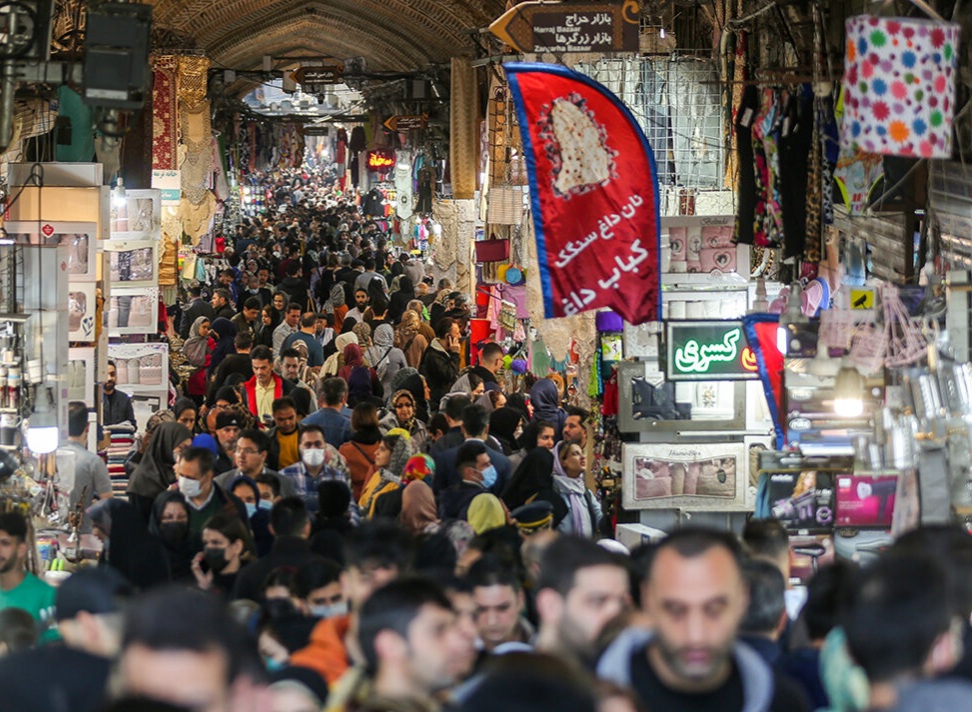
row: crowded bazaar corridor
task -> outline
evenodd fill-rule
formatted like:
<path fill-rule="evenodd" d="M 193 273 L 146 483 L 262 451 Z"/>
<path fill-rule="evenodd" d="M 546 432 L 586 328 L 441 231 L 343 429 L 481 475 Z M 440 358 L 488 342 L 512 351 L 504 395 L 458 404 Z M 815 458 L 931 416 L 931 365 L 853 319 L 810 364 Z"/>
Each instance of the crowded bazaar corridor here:
<path fill-rule="evenodd" d="M 0 712 L 959 712 L 972 709 L 972 53 L 972 9 L 952 0 L 228 0 L 5 0 L 0 8 Z"/>

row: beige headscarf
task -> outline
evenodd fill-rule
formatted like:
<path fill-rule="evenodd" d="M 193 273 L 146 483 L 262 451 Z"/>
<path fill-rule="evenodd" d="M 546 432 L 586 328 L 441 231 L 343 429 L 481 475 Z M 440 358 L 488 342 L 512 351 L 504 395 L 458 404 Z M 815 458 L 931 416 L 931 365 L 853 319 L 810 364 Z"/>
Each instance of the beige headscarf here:
<path fill-rule="evenodd" d="M 350 344 L 358 344 L 357 336 L 352 332 L 348 332 L 337 336 L 335 340 L 335 344 L 337 351 L 326 360 L 321 370 L 320 377 L 323 378 L 337 376 L 340 369 L 344 365 L 343 358 L 344 348 Z"/>

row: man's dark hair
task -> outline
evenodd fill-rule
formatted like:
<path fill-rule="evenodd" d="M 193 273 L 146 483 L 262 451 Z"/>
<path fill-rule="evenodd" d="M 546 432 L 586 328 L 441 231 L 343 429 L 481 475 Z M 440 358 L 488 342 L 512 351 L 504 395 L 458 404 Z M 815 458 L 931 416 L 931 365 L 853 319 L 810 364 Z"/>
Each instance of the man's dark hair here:
<path fill-rule="evenodd" d="M 359 614 L 358 638 L 368 671 L 373 674 L 378 668 L 378 657 L 375 647 L 375 639 L 383 630 L 391 630 L 407 641 L 409 628 L 424 606 L 433 606 L 448 611 L 452 610 L 449 600 L 440 587 L 426 579 L 416 578 L 405 578 L 393 581 L 373 593 L 363 605 Z"/>
<path fill-rule="evenodd" d="M 805 623 L 811 641 L 822 641 L 839 622 L 842 613 L 847 604 L 857 572 L 857 567 L 851 562 L 841 559 L 835 559 L 832 563 L 820 569 L 810 580 L 807 585 L 807 600 L 801 612 L 801 617 Z"/>
<path fill-rule="evenodd" d="M 566 417 L 571 417 L 575 416 L 580 418 L 581 425 L 582 424 L 586 423 L 590 416 L 590 412 L 589 411 L 577 406 L 569 406 L 565 409 Z"/>
<path fill-rule="evenodd" d="M 245 330 L 237 333 L 237 334 L 234 338 L 234 346 L 237 351 L 245 351 L 252 348 L 253 344 L 253 336 L 251 332 L 247 330 Z"/>
<path fill-rule="evenodd" d="M 88 407 L 86 403 L 82 401 L 71 401 L 68 406 L 68 431 L 69 437 L 78 437 L 82 436 L 89 423 Z"/>
<path fill-rule="evenodd" d="M 369 258 L 364 260 L 363 261 L 363 265 L 366 271 L 374 271 L 376 264 L 374 259 Z"/>
<path fill-rule="evenodd" d="M 576 675 L 576 669 L 559 656 L 543 653 L 519 653 L 515 652 L 492 658 L 489 663 L 489 673 L 480 684 L 470 691 L 462 706 L 463 712 L 492 712 L 496 710 L 515 710 L 519 712 L 546 712 L 551 709 L 560 712 L 595 712 L 598 708 L 595 691 L 584 675 Z M 633 710 L 638 705 L 629 705 Z"/>
<path fill-rule="evenodd" d="M 463 418 L 463 413 L 465 409 L 473 403 L 468 396 L 462 395 L 456 395 L 449 398 L 446 402 L 444 410 L 446 415 L 453 421 L 462 422 Z"/>
<path fill-rule="evenodd" d="M 214 295 L 219 297 L 223 299 L 228 303 L 231 301 L 232 297 L 230 290 L 223 288 L 219 288 L 214 291 Z"/>
<path fill-rule="evenodd" d="M 484 407 L 478 404 L 473 404 L 464 408 L 462 412 L 462 427 L 468 437 L 477 438 L 481 438 L 485 436 L 489 425 L 489 415 Z"/>
<path fill-rule="evenodd" d="M 274 504 L 270 512 L 270 524 L 276 537 L 303 537 L 305 527 L 309 522 L 309 515 L 302 499 L 297 496 L 290 496 L 282 499 Z"/>
<path fill-rule="evenodd" d="M 4 531 L 9 535 L 22 541 L 26 540 L 28 532 L 28 523 L 26 518 L 19 511 L 8 511 L 10 512 L 0 513 L 0 531 Z"/>
<path fill-rule="evenodd" d="M 300 264 L 296 262 L 292 262 L 288 264 L 285 270 L 286 277 L 293 277 L 297 275 L 300 270 Z M 291 248 L 292 253 L 294 248 Z"/>
<path fill-rule="evenodd" d="M 270 440 L 268 436 L 265 432 L 255 428 L 248 428 L 239 431 L 238 439 L 247 439 L 252 442 L 259 452 L 267 452 L 270 447 Z"/>
<path fill-rule="evenodd" d="M 613 566 L 626 571 L 627 569 L 623 561 L 589 539 L 573 536 L 562 536 L 548 546 L 540 557 L 540 572 L 537 587 L 538 591 L 547 588 L 554 590 L 563 597 L 567 596 L 575 584 L 577 572 L 583 569 L 601 566 Z"/>
<path fill-rule="evenodd" d="M 273 362 L 273 354 L 271 348 L 262 344 L 253 348 L 250 353 L 251 361 L 262 360 Z"/>
<path fill-rule="evenodd" d="M 766 559 L 752 557 L 744 562 L 742 571 L 749 588 L 749 603 L 740 627 L 740 632 L 754 634 L 769 634 L 778 630 L 785 607 L 784 597 L 786 584 L 779 568 Z"/>
<path fill-rule="evenodd" d="M 275 414 L 280 411 L 290 408 L 297 410 L 296 404 L 293 398 L 289 396 L 282 396 L 282 397 L 275 399 L 272 404 L 272 412 Z"/>
<path fill-rule="evenodd" d="M 289 302 L 287 306 L 286 311 L 288 313 L 295 311 L 302 312 L 302 306 L 295 302 Z"/>
<path fill-rule="evenodd" d="M 787 532 L 780 521 L 774 518 L 767 518 L 763 519 L 750 519 L 746 524 L 742 533 L 742 540 L 750 556 L 764 556 L 776 560 L 785 555 L 789 548 L 789 540 Z"/>
<path fill-rule="evenodd" d="M 460 446 L 456 454 L 456 468 L 461 478 L 464 479 L 466 467 L 475 467 L 479 456 L 487 453 L 485 445 L 481 442 L 476 441 L 468 442 L 468 441 Z"/>
<path fill-rule="evenodd" d="M 312 423 L 301 423 L 299 426 L 299 433 L 298 440 L 306 433 L 311 432 L 317 432 L 326 440 L 326 435 L 322 426 Z"/>
<path fill-rule="evenodd" d="M 891 681 L 899 676 L 920 673 L 937 638 L 948 630 L 953 619 L 953 605 L 950 599 L 947 575 L 939 563 L 930 557 L 908 553 L 884 554 L 860 573 L 848 610 L 842 621 L 851 655 L 863 669 L 872 683 Z"/>
<path fill-rule="evenodd" d="M 214 472 L 215 464 L 215 457 L 212 451 L 205 447 L 195 446 L 191 446 L 182 453 L 181 457 L 184 462 L 194 462 L 198 464 L 201 476 Z"/>
<path fill-rule="evenodd" d="M 194 298 L 196 297 L 200 297 L 202 293 L 202 289 L 200 285 L 196 285 L 188 287 L 188 292 L 189 296 Z"/>
<path fill-rule="evenodd" d="M 942 524 L 938 525 L 927 525 L 911 530 L 900 537 L 892 549 L 897 551 L 920 554 L 933 557 L 942 565 L 949 577 L 953 602 L 958 608 L 958 614 L 966 621 L 972 616 L 972 539 L 962 526 L 955 524 Z"/>
<path fill-rule="evenodd" d="M 313 312 L 307 312 L 302 315 L 300 322 L 300 326 L 303 328 L 315 328 L 318 318 L 317 314 Z"/>
<path fill-rule="evenodd" d="M 349 533 L 344 542 L 344 554 L 346 565 L 361 569 L 368 565 L 384 568 L 396 567 L 400 571 L 405 571 L 411 563 L 414 543 L 411 537 L 400 527 L 393 522 L 381 520 L 373 520 L 364 523 Z"/>
<path fill-rule="evenodd" d="M 281 485 L 278 478 L 269 474 L 261 473 L 253 480 L 258 484 L 265 484 L 269 485 L 273 494 L 274 498 L 280 496 L 281 490 Z"/>
<path fill-rule="evenodd" d="M 674 532 L 660 542 L 648 568 L 645 581 L 650 581 L 659 557 L 662 552 L 667 549 L 672 549 L 683 558 L 695 558 L 703 555 L 713 548 L 722 548 L 728 551 L 741 569 L 743 556 L 740 544 L 732 534 L 721 530 L 699 527 L 687 527 Z"/>
<path fill-rule="evenodd" d="M 300 352 L 296 348 L 292 347 L 283 348 L 280 353 L 280 358 L 281 362 L 286 358 L 291 358 L 300 359 Z"/>
<path fill-rule="evenodd" d="M 489 342 L 484 345 L 480 351 L 480 364 L 485 361 L 494 359 L 498 355 L 503 355 L 503 348 L 497 342 Z"/>
<path fill-rule="evenodd" d="M 245 300 L 244 305 L 243 305 L 245 309 L 254 309 L 258 310 L 262 309 L 262 302 L 258 297 L 252 296 Z"/>
<path fill-rule="evenodd" d="M 330 377 L 322 381 L 318 388 L 318 397 L 328 406 L 334 407 L 339 405 L 348 392 L 348 387 L 347 383 L 343 378 L 335 377 Z"/>
<path fill-rule="evenodd" d="M 156 651 L 190 651 L 200 653 L 219 652 L 225 656 L 227 663 L 227 685 L 237 678 L 245 664 L 247 651 L 252 645 L 245 633 L 230 617 L 220 599 L 200 590 L 173 586 L 150 590 L 133 603 L 125 615 L 122 650 L 137 644 Z"/>
<path fill-rule="evenodd" d="M 328 559 L 316 559 L 300 566 L 296 572 L 294 582 L 298 597 L 306 599 L 311 592 L 339 581 L 342 570 L 340 565 Z"/>
<path fill-rule="evenodd" d="M 436 338 L 443 339 L 451 333 L 452 327 L 455 322 L 451 317 L 442 317 L 435 326 L 435 334 Z"/>
<path fill-rule="evenodd" d="M 518 592 L 522 590 L 523 584 L 517 573 L 515 566 L 510 566 L 508 561 L 501 557 L 494 554 L 486 554 L 476 561 L 469 569 L 466 575 L 466 579 L 473 588 L 494 586 L 495 585 L 511 587 L 514 591 Z"/>

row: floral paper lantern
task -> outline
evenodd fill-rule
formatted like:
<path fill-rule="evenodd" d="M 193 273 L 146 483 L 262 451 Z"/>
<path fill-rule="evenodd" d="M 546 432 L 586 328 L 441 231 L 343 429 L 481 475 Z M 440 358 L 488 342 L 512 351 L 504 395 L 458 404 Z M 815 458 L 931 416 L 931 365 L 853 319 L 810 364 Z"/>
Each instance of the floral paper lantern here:
<path fill-rule="evenodd" d="M 947 158 L 951 156 L 951 131 L 955 108 L 957 54 L 960 32 L 959 25 L 929 20 L 906 18 L 882 18 L 864 15 L 852 17 L 846 21 L 846 48 L 844 82 L 844 112 L 841 130 L 841 144 L 852 149 L 881 154 L 914 157 Z"/>

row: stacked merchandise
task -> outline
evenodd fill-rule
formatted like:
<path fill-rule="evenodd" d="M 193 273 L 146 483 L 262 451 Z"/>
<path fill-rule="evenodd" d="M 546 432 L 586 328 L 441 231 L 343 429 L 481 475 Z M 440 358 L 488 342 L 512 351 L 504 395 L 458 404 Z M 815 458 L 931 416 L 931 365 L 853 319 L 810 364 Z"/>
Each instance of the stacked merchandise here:
<path fill-rule="evenodd" d="M 125 463 L 129 454 L 135 448 L 135 428 L 127 423 L 106 427 L 110 434 L 110 444 L 107 450 L 107 466 L 112 485 L 113 497 L 127 499 L 128 474 L 125 468 Z"/>

